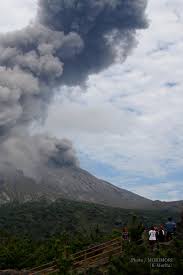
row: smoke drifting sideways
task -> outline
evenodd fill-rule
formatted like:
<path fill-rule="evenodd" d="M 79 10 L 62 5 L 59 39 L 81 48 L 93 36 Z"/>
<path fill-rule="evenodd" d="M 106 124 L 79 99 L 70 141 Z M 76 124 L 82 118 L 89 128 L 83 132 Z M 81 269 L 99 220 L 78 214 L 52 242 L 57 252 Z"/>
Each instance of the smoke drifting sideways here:
<path fill-rule="evenodd" d="M 32 122 L 43 122 L 47 113 L 47 108 L 56 91 L 61 91 L 61 85 L 80 85 L 85 82 L 89 74 L 98 72 L 106 68 L 115 61 L 116 53 L 116 45 L 119 45 L 124 60 L 136 44 L 136 30 L 147 28 L 148 24 L 145 16 L 146 0 L 39 0 L 37 16 L 34 23 L 19 31 L 0 35 L 0 153 L 0 170 L 8 167 L 21 170 L 27 175 L 31 177 L 42 173 L 50 164 L 55 166 L 70 165 L 74 166 L 78 164 L 72 144 L 65 140 L 58 140 L 42 135 L 32 135 L 29 129 Z"/>

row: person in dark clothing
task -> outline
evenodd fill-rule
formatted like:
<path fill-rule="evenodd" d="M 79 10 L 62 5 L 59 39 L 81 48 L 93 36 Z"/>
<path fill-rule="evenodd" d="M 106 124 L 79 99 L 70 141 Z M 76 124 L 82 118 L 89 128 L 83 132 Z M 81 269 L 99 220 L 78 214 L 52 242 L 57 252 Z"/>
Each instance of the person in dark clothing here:
<path fill-rule="evenodd" d="M 128 241 L 129 241 L 129 235 L 128 228 L 126 227 L 123 228 L 122 236 L 123 240 Z"/>
<path fill-rule="evenodd" d="M 161 225 L 158 231 L 158 241 L 160 242 L 164 242 L 165 240 L 165 233 L 163 225 Z"/>
<path fill-rule="evenodd" d="M 173 240 L 172 239 L 172 238 L 176 231 L 176 223 L 171 219 L 173 218 L 168 218 L 168 221 L 165 225 L 166 233 L 166 237 L 167 241 Z"/>
<path fill-rule="evenodd" d="M 154 229 L 156 232 L 156 239 L 158 242 L 158 228 L 155 224 Z"/>

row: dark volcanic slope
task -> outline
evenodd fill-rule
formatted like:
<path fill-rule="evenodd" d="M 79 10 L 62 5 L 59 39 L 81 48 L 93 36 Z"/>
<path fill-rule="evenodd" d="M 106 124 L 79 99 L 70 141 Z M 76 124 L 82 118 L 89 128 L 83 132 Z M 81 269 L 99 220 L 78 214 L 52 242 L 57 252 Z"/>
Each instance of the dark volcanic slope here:
<path fill-rule="evenodd" d="M 37 200 L 44 196 L 44 197 L 48 198 L 52 200 L 55 200 L 59 191 L 56 187 L 47 185 L 45 184 L 37 183 L 33 180 L 24 176 L 22 172 L 18 171 L 14 172 L 10 175 L 0 175 L 0 204 L 2 204 L 8 202 L 16 201 L 23 202 L 35 200 Z"/>
<path fill-rule="evenodd" d="M 48 181 L 52 186 L 56 185 L 60 190 L 63 197 L 73 200 L 77 200 L 97 203 L 125 208 L 152 208 L 152 201 L 132 193 L 126 190 L 117 187 L 109 183 L 99 179 L 95 177 L 86 171 L 79 168 L 73 167 L 64 167 L 60 169 L 55 169 L 55 174 L 53 171 L 49 172 L 44 182 Z"/>
<path fill-rule="evenodd" d="M 118 188 L 107 182 L 98 179 L 82 169 L 73 167 L 64 167 L 57 169 L 50 169 L 45 173 L 45 177 L 41 183 L 37 183 L 33 180 L 26 177 L 20 172 L 17 171 L 8 176 L 0 175 L 0 203 L 3 203 L 15 200 L 22 202 L 33 200 L 37 200 L 41 197 L 45 197 L 51 200 L 54 200 L 61 197 L 63 198 L 80 201 L 94 202 L 111 206 L 116 206 L 124 208 L 152 208 L 152 201 L 144 198 L 125 190 Z"/>
<path fill-rule="evenodd" d="M 156 201 L 155 202 L 128 191 L 117 187 L 109 183 L 99 179 L 82 169 L 68 166 L 70 167 L 65 167 L 52 169 L 48 169 L 45 173 L 44 179 L 38 183 L 35 181 L 26 177 L 20 172 L 17 171 L 8 176 L 0 175 L 0 204 L 17 200 L 21 202 L 34 200 L 38 200 L 43 197 L 53 201 L 59 198 L 63 198 L 73 200 L 91 202 L 115 207 L 119 207 L 129 209 L 147 209 L 174 208 L 176 209 L 183 205 L 183 203 L 181 202 L 168 203 Z"/>

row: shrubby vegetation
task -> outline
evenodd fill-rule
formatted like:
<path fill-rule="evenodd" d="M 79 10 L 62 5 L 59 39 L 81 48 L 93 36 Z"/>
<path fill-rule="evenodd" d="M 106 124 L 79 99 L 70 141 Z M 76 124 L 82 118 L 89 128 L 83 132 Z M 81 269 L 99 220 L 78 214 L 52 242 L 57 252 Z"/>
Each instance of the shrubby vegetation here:
<path fill-rule="evenodd" d="M 151 253 L 146 241 L 139 241 L 143 232 L 142 223 L 147 226 L 164 223 L 171 214 L 176 219 L 178 219 L 179 213 L 171 213 L 168 211 L 135 211 L 119 209 L 84 203 L 61 200 L 51 203 L 44 200 L 38 202 L 32 202 L 21 204 L 16 203 L 0 206 L 0 269 L 26 269 L 38 266 L 56 259 L 61 268 L 61 274 L 69 274 L 69 269 L 71 265 L 68 259 L 64 257 L 66 248 L 70 254 L 84 249 L 92 244 L 101 243 L 110 239 L 115 236 L 120 236 L 122 226 L 128 225 L 132 242 L 126 242 L 124 246 L 124 253 L 122 257 L 112 259 L 107 269 L 108 275 L 127 274 L 158 274 L 162 273 L 162 269 L 151 269 L 149 263 L 139 263 L 131 262 L 133 258 L 139 258 L 144 259 L 150 257 L 169 257 L 174 258 L 173 268 L 169 269 L 163 269 L 163 274 L 182 274 L 177 272 L 183 271 L 183 265 L 182 261 L 183 257 L 183 242 L 182 223 L 179 224 L 178 234 L 178 238 L 172 242 L 170 246 L 162 246 Z M 91 269 L 86 274 L 102 274 L 99 269 Z"/>
<path fill-rule="evenodd" d="M 182 219 L 178 224 L 177 231 L 176 235 L 170 243 L 157 244 L 153 252 L 149 247 L 148 243 L 144 240 L 140 245 L 138 241 L 124 242 L 124 252 L 121 257 L 113 258 L 108 268 L 108 275 L 115 275 L 119 274 L 124 275 L 132 275 L 136 274 L 143 275 L 163 275 L 161 274 L 170 275 L 174 275 L 183 274 L 183 214 Z M 135 224 L 134 228 L 138 229 Z M 155 261 L 152 259 L 157 259 Z M 165 259 L 165 262 L 162 260 Z"/>
<path fill-rule="evenodd" d="M 139 222 L 137 217 L 133 217 L 130 223 L 130 235 L 133 235 L 132 241 L 123 243 L 123 252 L 122 256 L 112 258 L 109 265 L 106 268 L 106 274 L 109 275 L 163 275 L 176 275 L 183 274 L 183 213 L 182 215 L 181 222 L 178 223 L 177 229 L 177 233 L 173 239 L 170 243 L 157 244 L 153 252 L 149 247 L 148 242 L 144 241 L 139 243 L 139 228 L 141 227 L 141 223 Z M 87 274 L 90 275 L 95 274 L 100 275 L 104 274 L 98 269 L 90 269 Z"/>
<path fill-rule="evenodd" d="M 126 224 L 127 224 L 131 216 L 135 214 L 145 226 L 149 226 L 166 222 L 168 217 L 171 215 L 177 220 L 180 215 L 176 212 L 165 211 L 135 210 L 131 210 L 115 208 L 92 204 L 91 203 L 75 202 L 67 200 L 58 200 L 55 202 L 49 202 L 43 199 L 42 201 L 34 202 L 28 202 L 23 204 L 17 203 L 13 203 L 0 206 L 0 229 L 4 230 L 14 235 L 26 236 L 37 240 L 48 238 L 52 236 L 61 234 L 66 231 L 74 234 L 80 232 L 86 233 L 98 225 L 103 232 L 110 232 L 116 228 L 120 228 Z"/>

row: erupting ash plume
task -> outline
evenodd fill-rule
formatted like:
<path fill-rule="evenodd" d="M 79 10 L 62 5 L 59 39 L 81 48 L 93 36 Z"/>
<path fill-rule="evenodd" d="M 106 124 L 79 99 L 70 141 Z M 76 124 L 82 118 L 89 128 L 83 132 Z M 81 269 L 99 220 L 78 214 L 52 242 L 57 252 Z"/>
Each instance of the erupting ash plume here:
<path fill-rule="evenodd" d="M 71 142 L 64 140 L 58 140 L 44 136 L 34 136 L 30 135 L 29 127 L 31 123 L 35 121 L 44 120 L 49 102 L 53 96 L 55 91 L 63 85 L 78 85 L 85 81 L 89 73 L 98 72 L 114 62 L 116 55 L 116 44 L 121 46 L 120 52 L 126 57 L 135 44 L 135 38 L 136 30 L 148 27 L 145 16 L 146 0 L 39 0 L 37 17 L 33 23 L 20 31 L 4 34 L 0 36 L 0 153 L 0 170 L 6 166 L 21 170 L 29 176 L 36 175 L 49 165 L 77 165 L 77 161 Z"/>

